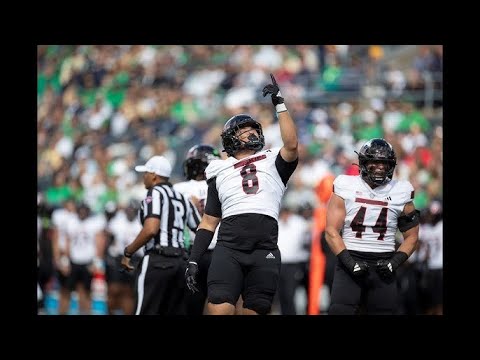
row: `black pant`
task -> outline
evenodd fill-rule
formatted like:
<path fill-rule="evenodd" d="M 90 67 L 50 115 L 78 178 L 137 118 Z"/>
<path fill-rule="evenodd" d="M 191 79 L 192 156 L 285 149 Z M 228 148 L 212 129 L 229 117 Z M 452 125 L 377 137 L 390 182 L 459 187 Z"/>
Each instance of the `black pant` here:
<path fill-rule="evenodd" d="M 305 268 L 306 270 L 306 263 L 282 263 L 281 267 L 279 287 L 278 290 L 281 309 L 282 315 L 296 315 L 295 298 L 296 289 L 301 286 L 304 279 L 306 275 Z"/>
<path fill-rule="evenodd" d="M 375 270 L 376 261 L 367 261 L 369 268 L 369 272 L 363 277 L 359 279 L 354 277 L 337 259 L 331 294 L 331 302 L 329 310 L 329 315 L 337 315 L 372 314 L 394 314 L 398 305 L 397 290 L 397 286 L 394 275 L 390 281 L 382 280 Z"/>
<path fill-rule="evenodd" d="M 207 296 L 207 277 L 212 257 L 213 250 L 207 250 L 201 258 L 198 264 L 199 270 L 197 278 L 197 287 L 199 291 L 194 294 L 188 290 L 186 299 L 187 309 L 187 315 L 202 315 L 205 303 Z"/>
<path fill-rule="evenodd" d="M 185 315 L 185 302 L 184 304 L 185 285 L 184 274 L 186 266 L 186 259 L 182 256 L 167 256 L 153 252 L 145 255 L 137 268 L 136 273 L 135 287 L 136 291 L 135 315 Z"/>

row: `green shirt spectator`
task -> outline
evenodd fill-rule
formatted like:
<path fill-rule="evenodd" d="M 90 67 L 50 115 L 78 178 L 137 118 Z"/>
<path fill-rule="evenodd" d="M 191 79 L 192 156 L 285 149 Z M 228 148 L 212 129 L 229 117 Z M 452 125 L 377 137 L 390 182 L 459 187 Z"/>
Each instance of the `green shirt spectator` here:
<path fill-rule="evenodd" d="M 64 201 L 68 199 L 72 196 L 72 192 L 69 186 L 67 185 L 62 185 L 57 187 L 53 186 L 47 189 L 45 194 L 46 202 L 52 205 L 61 205 Z"/>
<path fill-rule="evenodd" d="M 374 138 L 383 138 L 383 129 L 381 126 L 377 125 L 373 125 L 373 126 L 364 127 L 359 129 L 355 134 L 355 138 L 358 140 L 366 140 Z"/>
<path fill-rule="evenodd" d="M 415 110 L 411 112 L 404 115 L 397 128 L 396 131 L 403 132 L 409 132 L 412 124 L 418 124 L 422 131 L 425 133 L 430 129 L 430 124 L 420 111 Z"/>
<path fill-rule="evenodd" d="M 414 204 L 416 209 L 420 210 L 424 209 L 428 206 L 429 202 L 429 198 L 427 193 L 425 190 L 421 189 L 417 191 L 416 191 L 414 200 L 413 201 Z"/>

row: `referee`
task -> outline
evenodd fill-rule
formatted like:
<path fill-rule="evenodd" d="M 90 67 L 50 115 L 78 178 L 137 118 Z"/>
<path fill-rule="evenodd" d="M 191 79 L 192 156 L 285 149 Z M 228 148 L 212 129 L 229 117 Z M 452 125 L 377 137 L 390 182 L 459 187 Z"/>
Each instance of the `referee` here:
<path fill-rule="evenodd" d="M 132 243 L 125 247 L 121 264 L 127 271 L 131 271 L 135 268 L 130 264 L 130 258 L 143 245 L 145 254 L 138 267 L 135 274 L 136 302 L 136 315 L 154 314 L 159 315 L 185 315 L 184 286 L 184 273 L 186 266 L 186 258 L 183 235 L 185 224 L 195 232 L 200 221 L 200 216 L 195 206 L 179 192 L 173 189 L 172 184 L 168 181 L 171 174 L 171 166 L 168 160 L 162 156 L 154 156 L 144 165 L 134 167 L 136 171 L 144 173 L 143 178 L 145 187 L 148 191 L 146 197 L 141 203 L 140 218 L 143 227 Z"/>

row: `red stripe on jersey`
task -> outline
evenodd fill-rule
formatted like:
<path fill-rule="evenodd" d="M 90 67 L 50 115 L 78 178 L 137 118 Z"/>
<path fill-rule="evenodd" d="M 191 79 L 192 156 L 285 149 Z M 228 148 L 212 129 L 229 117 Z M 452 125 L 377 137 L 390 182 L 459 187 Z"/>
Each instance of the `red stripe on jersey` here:
<path fill-rule="evenodd" d="M 254 162 L 261 160 L 266 158 L 266 155 L 265 154 L 255 157 L 249 159 L 243 160 L 235 164 L 234 167 L 235 169 L 241 167 L 242 167 L 251 163 Z"/>
<path fill-rule="evenodd" d="M 355 202 L 370 204 L 377 205 L 388 206 L 388 202 L 381 201 L 368 199 L 360 198 L 356 197 L 358 198 L 355 198 Z"/>
<path fill-rule="evenodd" d="M 411 193 L 411 199 L 414 199 L 414 191 L 415 193 L 414 189 Z"/>

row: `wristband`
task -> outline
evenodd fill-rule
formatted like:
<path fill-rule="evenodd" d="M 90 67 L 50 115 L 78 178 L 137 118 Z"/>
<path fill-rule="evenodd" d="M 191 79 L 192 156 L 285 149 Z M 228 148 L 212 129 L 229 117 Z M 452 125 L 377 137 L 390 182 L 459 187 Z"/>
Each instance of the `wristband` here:
<path fill-rule="evenodd" d="M 394 263 L 395 268 L 394 270 L 400 266 L 402 264 L 408 259 L 408 255 L 404 252 L 400 251 L 398 251 L 391 257 L 390 262 L 393 263 Z"/>
<path fill-rule="evenodd" d="M 282 104 L 277 104 L 275 107 L 277 113 L 283 112 L 288 110 L 287 109 L 287 108 L 284 103 L 280 103 Z"/>
<path fill-rule="evenodd" d="M 350 270 L 354 270 L 353 269 L 355 265 L 355 261 L 351 255 L 350 255 L 349 251 L 345 248 L 338 254 L 337 253 L 337 257 L 342 263 L 342 264 Z"/>

